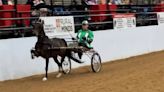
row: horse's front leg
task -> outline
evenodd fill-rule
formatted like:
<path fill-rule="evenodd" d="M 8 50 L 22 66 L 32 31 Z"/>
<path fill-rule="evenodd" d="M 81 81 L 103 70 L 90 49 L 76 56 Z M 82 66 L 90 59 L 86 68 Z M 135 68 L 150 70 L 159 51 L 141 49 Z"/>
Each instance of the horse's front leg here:
<path fill-rule="evenodd" d="M 53 58 L 55 62 L 56 62 L 59 68 L 59 72 L 56 77 L 59 78 L 62 76 L 62 63 L 59 62 L 57 58 L 58 57 L 55 57 Z"/>
<path fill-rule="evenodd" d="M 48 80 L 48 72 L 49 60 L 50 59 L 46 58 L 46 65 L 45 69 L 46 73 L 44 78 L 41 80 L 46 81 Z"/>
<path fill-rule="evenodd" d="M 31 51 L 31 57 L 33 60 L 36 54 L 34 53 L 36 52 L 34 48 L 32 48 Z"/>

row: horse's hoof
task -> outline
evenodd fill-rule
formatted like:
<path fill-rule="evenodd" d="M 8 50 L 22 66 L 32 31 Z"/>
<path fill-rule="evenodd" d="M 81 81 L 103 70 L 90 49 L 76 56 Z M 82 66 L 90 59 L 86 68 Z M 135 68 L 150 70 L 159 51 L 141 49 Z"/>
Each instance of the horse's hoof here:
<path fill-rule="evenodd" d="M 57 74 L 56 78 L 60 78 L 62 75 L 62 73 L 58 73 L 58 76 Z"/>
<path fill-rule="evenodd" d="M 43 81 L 47 81 L 48 80 L 45 76 L 42 80 Z"/>

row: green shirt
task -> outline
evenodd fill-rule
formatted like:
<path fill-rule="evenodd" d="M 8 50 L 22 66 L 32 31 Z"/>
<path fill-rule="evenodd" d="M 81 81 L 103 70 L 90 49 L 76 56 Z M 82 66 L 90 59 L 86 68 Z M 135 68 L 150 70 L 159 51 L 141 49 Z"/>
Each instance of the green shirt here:
<path fill-rule="evenodd" d="M 88 40 L 86 41 L 93 41 L 94 36 L 92 31 L 90 30 L 85 30 L 81 29 L 80 31 L 79 29 L 77 36 L 79 40 L 79 42 L 82 42 L 83 41 L 83 37 L 84 37 Z"/>
<path fill-rule="evenodd" d="M 94 35 L 92 31 L 90 30 L 86 30 L 80 29 L 82 30 L 79 30 L 77 34 L 78 41 L 79 43 L 83 43 L 86 44 L 89 48 L 93 47 L 89 44 L 93 41 L 94 38 Z M 86 40 L 82 39 L 85 38 L 86 38 Z"/>

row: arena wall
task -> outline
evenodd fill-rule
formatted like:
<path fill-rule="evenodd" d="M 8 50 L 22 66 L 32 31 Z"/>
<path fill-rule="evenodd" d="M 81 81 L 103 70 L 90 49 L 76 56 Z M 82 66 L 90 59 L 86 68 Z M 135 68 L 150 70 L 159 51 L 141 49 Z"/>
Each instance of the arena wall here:
<path fill-rule="evenodd" d="M 95 49 L 99 52 L 102 58 L 103 62 L 108 62 L 112 60 L 114 60 L 126 58 L 143 54 L 157 51 L 164 50 L 164 25 L 159 25 L 161 26 L 154 26 L 140 27 L 131 29 L 115 30 L 104 30 L 95 32 L 95 39 L 93 45 Z M 0 81 L 16 79 L 25 77 L 44 73 L 45 65 L 44 59 L 40 58 L 37 58 L 33 60 L 31 58 L 30 50 L 34 45 L 36 41 L 36 37 L 32 37 L 28 38 L 20 38 L 14 39 L 0 40 Z M 76 68 L 81 66 L 90 65 L 89 59 L 87 57 L 83 57 L 86 62 L 86 63 L 81 65 L 73 62 L 72 63 L 73 68 Z M 57 71 L 58 67 L 57 66 L 53 61 L 52 58 L 50 63 L 49 72 L 52 72 Z"/>

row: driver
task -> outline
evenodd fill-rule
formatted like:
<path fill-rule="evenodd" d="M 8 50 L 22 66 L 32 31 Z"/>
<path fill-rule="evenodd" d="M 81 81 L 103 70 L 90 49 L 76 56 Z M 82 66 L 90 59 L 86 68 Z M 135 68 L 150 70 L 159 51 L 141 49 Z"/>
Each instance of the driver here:
<path fill-rule="evenodd" d="M 87 20 L 84 20 L 82 23 L 82 29 L 79 30 L 77 34 L 77 37 L 79 46 L 82 46 L 88 49 L 93 49 L 92 45 L 90 44 L 93 42 L 94 36 L 93 32 L 90 30 L 89 30 L 88 26 L 89 28 L 89 24 Z M 79 52 L 78 55 L 81 60 L 83 53 L 81 52 Z"/>
<path fill-rule="evenodd" d="M 82 23 L 82 29 L 79 30 L 77 34 L 77 37 L 79 45 L 80 46 L 86 47 L 88 49 L 93 49 L 92 45 L 90 44 L 93 42 L 94 36 L 93 32 L 91 30 L 90 31 L 88 27 L 89 27 L 87 19 L 86 21 L 85 19 Z"/>

